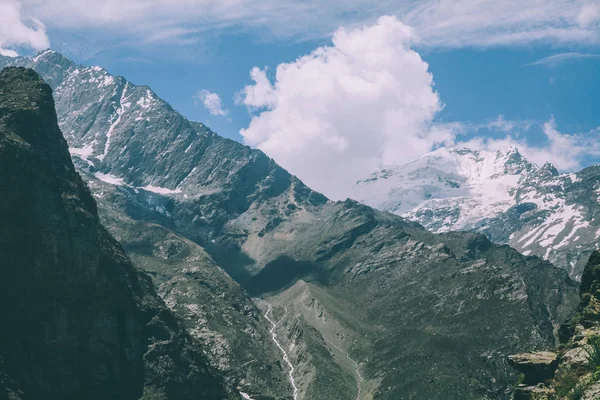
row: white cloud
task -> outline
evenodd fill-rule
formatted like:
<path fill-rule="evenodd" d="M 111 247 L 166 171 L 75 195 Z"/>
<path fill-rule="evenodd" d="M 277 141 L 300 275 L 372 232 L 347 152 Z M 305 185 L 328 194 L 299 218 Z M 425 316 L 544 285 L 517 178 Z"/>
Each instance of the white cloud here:
<path fill-rule="evenodd" d="M 17 57 L 19 56 L 17 52 L 13 50 L 8 49 L 4 49 L 0 48 L 0 55 L 10 57 Z"/>
<path fill-rule="evenodd" d="M 415 42 L 422 46 L 444 47 L 521 45 L 540 41 L 562 45 L 573 44 L 600 45 L 600 33 L 598 4 L 593 0 L 400 0 L 396 1 L 380 0 L 260 0 L 164 0 L 22 0 L 23 8 L 30 16 L 36 17 L 48 24 L 58 36 L 73 41 L 72 31 L 84 32 L 76 40 L 89 40 L 88 47 L 98 47 L 102 38 L 112 45 L 134 46 L 193 45 L 208 32 L 252 32 L 269 40 L 290 39 L 300 40 L 327 37 L 340 26 L 352 28 L 365 23 L 374 23 L 380 15 L 395 15 L 404 23 L 413 27 L 416 33 Z"/>
<path fill-rule="evenodd" d="M 538 66 L 538 65 L 550 67 L 555 67 L 562 64 L 566 62 L 578 60 L 600 58 L 600 54 L 585 53 L 575 52 L 569 52 L 565 53 L 561 53 L 546 57 L 527 64 L 525 66 Z"/>
<path fill-rule="evenodd" d="M 600 21 L 600 4 L 591 1 L 587 1 L 582 7 L 578 16 L 578 21 L 581 27 L 587 27 L 591 25 L 596 24 Z"/>
<path fill-rule="evenodd" d="M 403 21 L 417 29 L 423 44 L 446 47 L 519 45 L 536 42 L 546 42 L 559 44 L 576 43 L 597 45 L 600 41 L 600 34 L 597 26 L 581 24 L 581 14 L 588 5 L 580 0 L 460 0 L 429 0 L 420 2 L 415 1 L 416 6 L 404 14 Z"/>
<path fill-rule="evenodd" d="M 524 139 L 519 139 L 513 132 L 500 139 L 478 137 L 459 144 L 473 149 L 500 150 L 514 145 L 529 160 L 539 165 L 550 162 L 562 171 L 573 171 L 581 169 L 586 158 L 597 159 L 600 155 L 600 145 L 599 130 L 594 130 L 586 133 L 572 134 L 566 134 L 559 132 L 553 118 L 542 125 L 542 130 L 545 136 L 546 141 L 537 145 L 532 145 Z"/>
<path fill-rule="evenodd" d="M 412 29 L 398 21 L 395 17 L 382 17 L 372 26 L 349 30 L 341 28 L 333 35 L 333 46 L 321 47 L 289 64 L 281 64 L 277 67 L 273 83 L 269 80 L 266 70 L 252 69 L 251 76 L 255 83 L 242 90 L 240 101 L 255 112 L 249 127 L 240 132 L 248 144 L 259 148 L 312 187 L 335 199 L 344 198 L 355 181 L 370 173 L 380 164 L 401 163 L 430 150 L 433 146 L 454 141 L 454 133 L 448 126 L 432 124 L 433 117 L 443 107 L 433 87 L 433 80 L 426 63 L 410 47 L 414 37 Z"/>
<path fill-rule="evenodd" d="M 486 123 L 477 125 L 472 127 L 472 129 L 479 131 L 483 129 L 499 131 L 507 133 L 513 133 L 520 134 L 521 131 L 527 131 L 531 128 L 534 123 L 533 121 L 523 120 L 507 120 L 503 115 L 499 115 L 497 118 Z"/>
<path fill-rule="evenodd" d="M 15 48 L 24 47 L 39 50 L 48 48 L 50 44 L 45 30 L 45 26 L 37 19 L 22 13 L 21 4 L 14 0 L 0 0 L 0 54 L 13 57 L 17 55 Z"/>
<path fill-rule="evenodd" d="M 193 97 L 200 103 L 208 110 L 211 115 L 218 116 L 224 116 L 228 115 L 229 111 L 223 108 L 221 99 L 218 94 L 211 92 L 207 90 L 201 90 Z"/>

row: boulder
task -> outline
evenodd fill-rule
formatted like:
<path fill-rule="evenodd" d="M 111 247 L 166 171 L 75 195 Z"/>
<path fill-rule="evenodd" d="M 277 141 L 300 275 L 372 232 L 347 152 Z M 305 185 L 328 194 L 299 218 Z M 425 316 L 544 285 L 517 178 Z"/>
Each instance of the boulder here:
<path fill-rule="evenodd" d="M 546 400 L 550 399 L 553 392 L 551 389 L 546 388 L 541 385 L 537 385 L 533 386 L 524 384 L 520 384 L 516 389 L 514 395 L 513 400 Z"/>
<path fill-rule="evenodd" d="M 554 376 L 554 373 L 558 364 L 558 358 L 556 353 L 550 352 L 536 352 L 532 353 L 525 353 L 508 356 L 509 364 L 519 371 L 524 374 L 524 378 L 523 383 L 527 385 L 535 384 L 546 381 Z"/>

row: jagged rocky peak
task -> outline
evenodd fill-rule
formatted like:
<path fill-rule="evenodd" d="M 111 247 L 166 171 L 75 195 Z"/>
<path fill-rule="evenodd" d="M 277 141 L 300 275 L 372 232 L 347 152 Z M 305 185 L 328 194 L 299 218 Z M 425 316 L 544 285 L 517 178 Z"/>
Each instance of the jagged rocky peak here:
<path fill-rule="evenodd" d="M 443 147 L 424 155 L 418 159 L 407 164 L 387 167 L 375 173 L 368 179 L 357 182 L 353 190 L 353 198 L 379 209 L 411 217 L 407 214 L 427 202 L 451 198 L 473 198 L 482 197 L 488 199 L 487 203 L 495 203 L 508 200 L 510 190 L 514 188 L 523 174 L 535 171 L 536 167 L 527 160 L 513 147 L 495 152 L 480 150 L 473 150 L 465 147 L 449 148 Z M 481 212 L 490 212 L 482 209 Z"/>
<path fill-rule="evenodd" d="M 533 257 L 525 258 L 506 246 L 496 246 L 475 233 L 431 234 L 418 224 L 350 201 L 343 203 L 331 202 L 310 190 L 260 152 L 210 133 L 200 134 L 199 125 L 186 121 L 166 105 L 153 109 L 150 121 L 139 120 L 133 99 L 120 103 L 121 93 L 108 90 L 97 81 L 73 72 L 54 94 L 59 108 L 59 122 L 63 130 L 105 149 L 106 137 L 110 131 L 110 146 L 103 160 L 76 156 L 78 166 L 105 211 L 104 220 L 112 218 L 114 232 L 138 248 L 128 248 L 145 267 L 152 263 L 166 300 L 199 338 L 216 339 L 217 353 L 226 353 L 230 334 L 213 335 L 210 326 L 231 332 L 236 325 L 259 342 L 272 335 L 262 335 L 243 319 L 231 325 L 231 310 L 221 312 L 224 318 L 214 320 L 229 296 L 205 308 L 203 301 L 223 292 L 216 279 L 199 278 L 188 267 L 197 268 L 196 259 L 176 266 L 185 253 L 163 258 L 184 248 L 179 245 L 162 247 L 163 238 L 149 237 L 147 247 L 139 248 L 139 231 L 157 223 L 169 228 L 169 242 L 186 242 L 198 257 L 203 246 L 214 261 L 258 295 L 265 296 L 273 308 L 270 317 L 276 325 L 274 331 L 295 369 L 293 376 L 300 388 L 300 398 L 317 399 L 369 397 L 394 400 L 402 397 L 425 398 L 496 398 L 517 378 L 506 362 L 506 355 L 533 348 L 548 349 L 554 344 L 553 326 L 571 316 L 577 289 L 564 272 Z M 216 364 L 234 371 L 243 391 L 254 397 L 285 397 L 286 379 L 278 383 L 279 390 L 265 391 L 253 376 L 272 383 L 278 374 L 261 374 L 249 354 L 247 360 L 219 359 Z M 447 185 L 441 189 L 464 191 L 477 187 L 463 177 L 441 175 Z M 296 285 L 306 286 L 328 319 L 318 317 L 310 307 L 303 307 L 305 296 L 295 291 Z M 265 369 L 291 371 L 286 362 L 271 363 L 263 356 Z M 439 174 L 422 174 L 430 188 L 439 187 Z M 261 344 L 247 353 L 266 354 Z M 128 226 L 122 222 L 128 218 L 144 222 Z M 75 102 L 68 100 L 79 92 L 86 94 Z M 132 102 L 120 115 L 118 105 Z M 243 339 L 229 349 L 245 348 Z M 257 374 L 243 374 L 244 365 Z M 281 357 L 279 346 L 272 353 Z"/>
<path fill-rule="evenodd" d="M 556 168 L 552 163 L 548 162 L 546 162 L 540 170 L 540 175 L 558 176 L 559 174 L 558 170 Z"/>
<path fill-rule="evenodd" d="M 429 153 L 410 163 L 388 167 L 355 185 L 353 198 L 378 209 L 398 214 L 415 221 L 436 233 L 457 230 L 475 230 L 485 234 L 496 243 L 506 243 L 527 255 L 537 255 L 567 270 L 573 278 L 579 279 L 587 258 L 593 249 L 600 227 L 593 217 L 600 204 L 589 199 L 596 199 L 600 170 L 596 168 L 589 168 L 579 173 L 560 173 L 549 161 L 540 167 L 528 160 L 514 146 L 494 152 L 461 148 L 441 148 Z"/>
<path fill-rule="evenodd" d="M 96 203 L 71 162 L 66 143 L 58 128 L 51 88 L 32 70 L 23 68 L 6 68 L 0 74 L 0 232 L 0 321 L 0 398 L 5 399 L 147 399 L 238 398 L 208 366 L 202 354 L 156 295 L 148 277 L 133 267 L 118 243 L 106 231 L 99 222 Z"/>
<path fill-rule="evenodd" d="M 496 154 L 497 160 L 502 160 L 500 161 L 504 166 L 504 174 L 518 175 L 524 172 L 529 172 L 537 170 L 537 166 L 528 161 L 519 151 L 516 146 L 511 146 L 504 150 L 498 150 Z"/>
<path fill-rule="evenodd" d="M 225 196 L 231 199 L 225 207 L 229 211 L 248 208 L 250 202 L 259 198 L 277 195 L 288 188 L 320 202 L 325 201 L 323 197 L 312 192 L 263 153 L 217 135 L 201 123 L 191 122 L 174 110 L 146 86 L 138 86 L 121 77 L 112 76 L 102 68 L 77 65 L 53 51 L 44 51 L 31 59 L 23 58 L 7 60 L 10 65 L 22 65 L 32 67 L 48 80 L 54 90 L 59 124 L 69 144 L 71 153 L 77 162 L 94 173 L 98 179 L 125 187 L 165 195 L 199 197 L 221 193 L 221 202 Z"/>

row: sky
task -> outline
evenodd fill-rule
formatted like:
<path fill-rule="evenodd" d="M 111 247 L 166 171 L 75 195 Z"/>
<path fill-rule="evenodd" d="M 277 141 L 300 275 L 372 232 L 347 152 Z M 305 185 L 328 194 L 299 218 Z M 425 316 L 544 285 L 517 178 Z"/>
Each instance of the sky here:
<path fill-rule="evenodd" d="M 303 0 L 117 0 L 0 0 L 0 53 L 28 55 L 50 47 L 85 65 L 98 65 L 137 84 L 146 84 L 189 119 L 203 122 L 217 133 L 260 149 L 313 188 L 337 200 L 346 197 L 355 181 L 365 178 L 381 166 L 407 163 L 440 146 L 464 146 L 491 151 L 513 145 L 535 163 L 553 162 L 560 171 L 574 171 L 600 161 L 600 0 Z"/>

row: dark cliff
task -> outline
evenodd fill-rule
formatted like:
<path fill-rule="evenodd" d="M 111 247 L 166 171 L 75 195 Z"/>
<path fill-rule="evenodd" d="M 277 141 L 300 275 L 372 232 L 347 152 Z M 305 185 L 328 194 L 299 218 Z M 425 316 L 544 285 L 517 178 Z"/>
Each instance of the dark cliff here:
<path fill-rule="evenodd" d="M 0 222 L 0 322 L 0 399 L 135 399 L 139 398 L 184 399 L 220 399 L 237 397 L 207 365 L 202 355 L 155 293 L 149 278 L 134 268 L 119 245 L 100 224 L 95 201 L 73 166 L 66 143 L 58 127 L 51 90 L 34 71 L 21 68 L 7 68 L 0 73 Z"/>

